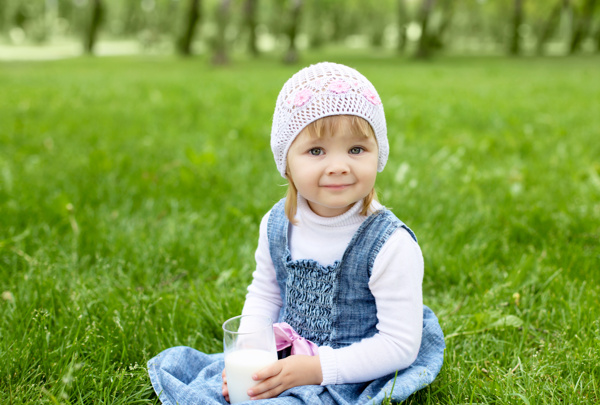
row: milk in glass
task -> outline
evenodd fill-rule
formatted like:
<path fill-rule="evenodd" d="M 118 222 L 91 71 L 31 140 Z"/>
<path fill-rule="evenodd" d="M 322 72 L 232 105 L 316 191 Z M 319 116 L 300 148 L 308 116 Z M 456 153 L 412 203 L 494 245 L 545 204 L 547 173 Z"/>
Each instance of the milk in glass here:
<path fill-rule="evenodd" d="M 269 317 L 257 315 L 243 315 L 229 319 L 223 324 L 224 338 L 225 369 L 230 401 L 233 404 L 249 400 L 247 391 L 260 382 L 252 379 L 253 374 L 277 360 L 277 354 L 272 323 Z"/>
<path fill-rule="evenodd" d="M 247 391 L 260 382 L 252 380 L 252 375 L 261 369 L 278 360 L 275 352 L 257 349 L 244 349 L 233 351 L 226 355 L 225 360 L 225 364 L 230 401 L 233 404 L 249 400 L 251 398 L 247 395 Z"/>

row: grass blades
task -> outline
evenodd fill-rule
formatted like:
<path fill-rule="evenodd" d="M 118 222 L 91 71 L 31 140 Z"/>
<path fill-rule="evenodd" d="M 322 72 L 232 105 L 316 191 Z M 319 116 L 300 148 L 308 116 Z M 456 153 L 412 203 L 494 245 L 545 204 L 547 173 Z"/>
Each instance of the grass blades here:
<path fill-rule="evenodd" d="M 207 352 L 221 351 L 221 321 L 240 312 L 253 267 L 260 218 L 285 192 L 269 148 L 270 124 L 276 96 L 286 79 L 302 66 L 282 66 L 268 59 L 240 60 L 228 68 L 212 69 L 203 58 L 188 59 L 136 57 L 0 64 L 0 360 L 0 404 L 157 404 L 145 368 L 146 361 L 165 348 L 183 344 Z M 354 66 L 372 80 L 384 103 L 390 140 L 390 161 L 377 182 L 380 199 L 416 232 L 425 257 L 424 300 L 437 314 L 447 337 L 445 364 L 436 382 L 408 398 L 406 404 L 506 404 L 597 403 L 600 399 L 600 289 L 599 285 L 600 189 L 600 97 L 600 74 L 597 57 L 543 59 L 442 58 L 432 63 L 356 54 L 311 54 L 301 65 L 327 59 Z"/>

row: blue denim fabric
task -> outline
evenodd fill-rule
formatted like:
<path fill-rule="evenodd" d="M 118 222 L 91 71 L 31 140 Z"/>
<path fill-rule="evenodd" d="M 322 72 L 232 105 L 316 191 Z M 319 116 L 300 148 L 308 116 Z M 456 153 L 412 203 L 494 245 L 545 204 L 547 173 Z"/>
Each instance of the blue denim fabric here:
<path fill-rule="evenodd" d="M 279 321 L 288 322 L 304 337 L 320 345 L 325 344 L 335 348 L 346 346 L 376 333 L 376 311 L 374 299 L 368 288 L 368 282 L 375 257 L 389 236 L 399 227 L 405 227 L 416 240 L 414 234 L 387 209 L 370 216 L 363 224 L 350 243 L 341 261 L 326 268 L 311 260 L 292 261 L 287 244 L 287 235 L 289 224 L 283 212 L 283 200 L 275 205 L 269 219 L 268 232 L 270 248 L 284 304 Z M 319 386 L 299 386 L 286 391 L 276 398 L 251 402 L 252 404 L 293 405 L 314 404 L 339 405 L 380 404 L 386 397 L 396 401 L 403 401 L 416 391 L 432 383 L 442 367 L 445 344 L 443 334 L 436 316 L 428 307 L 424 306 L 422 340 L 418 357 L 412 365 L 398 372 L 366 383 Z M 164 405 L 187 404 L 227 404 L 221 393 L 221 374 L 224 367 L 223 354 L 205 354 L 189 347 L 174 347 L 164 351 L 148 362 L 148 370 L 154 389 Z"/>
<path fill-rule="evenodd" d="M 377 314 L 375 300 L 368 286 L 374 261 L 383 245 L 398 227 L 404 227 L 416 241 L 414 233 L 388 210 L 381 210 L 369 216 L 363 223 L 351 240 L 341 260 L 330 266 L 322 266 L 314 260 L 292 260 L 288 242 L 289 223 L 284 211 L 284 199 L 272 208 L 268 224 L 269 247 L 284 305 L 280 314 L 279 322 L 286 322 L 302 336 L 320 346 L 325 345 L 335 348 L 343 347 L 376 334 Z"/>

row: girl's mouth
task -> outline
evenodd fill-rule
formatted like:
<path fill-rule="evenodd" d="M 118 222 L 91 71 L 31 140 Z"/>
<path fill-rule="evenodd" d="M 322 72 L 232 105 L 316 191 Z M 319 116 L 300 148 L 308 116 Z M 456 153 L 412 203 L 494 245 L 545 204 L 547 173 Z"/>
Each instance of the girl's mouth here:
<path fill-rule="evenodd" d="M 350 186 L 350 184 L 334 184 L 332 185 L 326 185 L 322 186 L 322 187 L 333 190 L 341 190 L 346 188 Z"/>

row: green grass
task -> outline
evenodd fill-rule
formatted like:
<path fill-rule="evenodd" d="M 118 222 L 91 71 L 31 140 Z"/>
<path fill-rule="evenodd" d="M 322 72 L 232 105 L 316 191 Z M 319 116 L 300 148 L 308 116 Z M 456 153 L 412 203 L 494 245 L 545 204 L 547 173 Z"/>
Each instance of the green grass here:
<path fill-rule="evenodd" d="M 269 148 L 270 122 L 276 96 L 285 80 L 301 66 L 283 66 L 270 60 L 240 60 L 225 69 L 210 68 L 204 59 L 147 58 L 139 57 L 0 64 L 0 305 L 0 404 L 50 403 L 157 403 L 145 371 L 145 361 L 167 347 L 184 344 L 206 352 L 221 351 L 221 321 L 240 312 L 253 267 L 260 217 L 285 193 Z M 435 383 L 409 398 L 408 404 L 482 403 L 505 404 L 595 403 L 600 401 L 600 141 L 600 70 L 598 57 L 543 59 L 445 58 L 427 64 L 391 57 L 312 54 L 301 65 L 328 58 L 357 67 L 377 86 L 386 108 L 391 149 L 389 164 L 378 179 L 379 198 L 416 232 L 425 256 L 424 301 L 436 312 L 448 339 L 444 368 Z"/>

